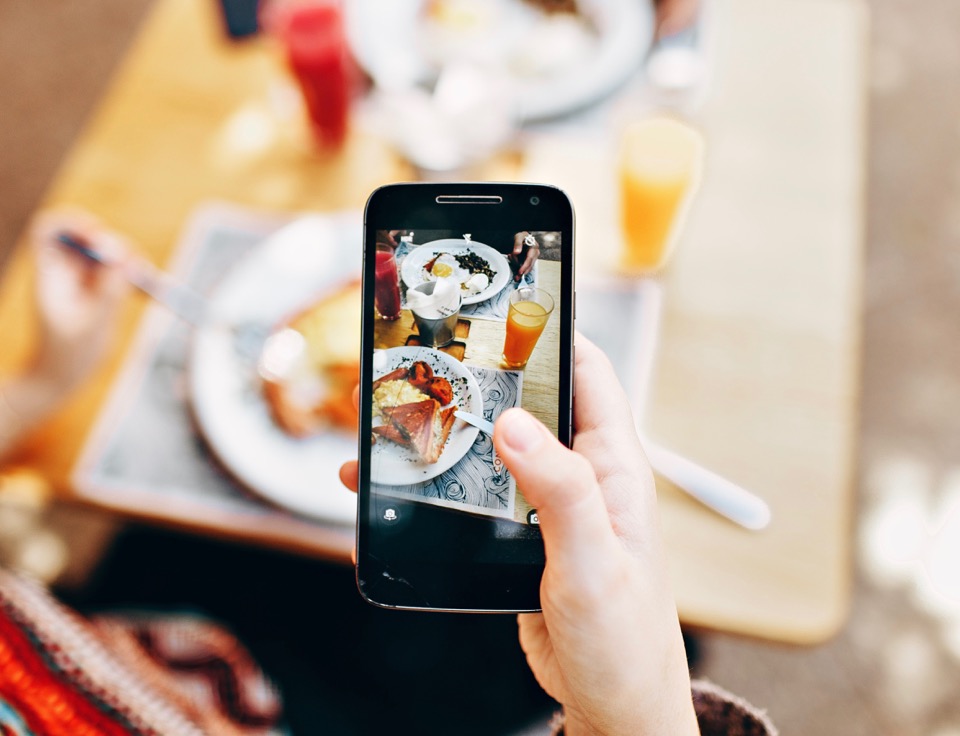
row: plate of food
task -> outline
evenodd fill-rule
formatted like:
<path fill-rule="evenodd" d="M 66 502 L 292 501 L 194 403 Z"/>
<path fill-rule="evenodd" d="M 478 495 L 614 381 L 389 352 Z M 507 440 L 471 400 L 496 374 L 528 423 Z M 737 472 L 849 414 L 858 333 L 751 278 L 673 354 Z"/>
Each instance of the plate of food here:
<path fill-rule="evenodd" d="M 346 31 L 355 57 L 382 89 L 395 90 L 418 86 L 428 89 L 445 67 L 469 64 L 505 80 L 511 90 L 515 118 L 522 122 L 564 115 L 595 102 L 614 91 L 638 71 L 653 39 L 654 24 L 653 3 L 643 0 L 410 0 L 356 0 L 346 4 Z"/>
<path fill-rule="evenodd" d="M 507 257 L 490 246 L 479 242 L 460 239 L 442 239 L 425 243 L 413 249 L 403 260 L 401 266 L 401 277 L 408 289 L 439 278 L 452 278 L 460 284 L 463 305 L 470 305 L 485 301 L 498 293 L 512 280 L 512 272 Z"/>
<path fill-rule="evenodd" d="M 448 470 L 463 458 L 476 440 L 479 430 L 454 417 L 457 409 L 483 416 L 483 400 L 479 384 L 474 376 L 462 363 L 440 351 L 429 348 L 406 346 L 376 351 L 374 357 L 373 410 L 371 477 L 374 482 L 385 485 L 411 485 L 429 480 Z"/>
<path fill-rule="evenodd" d="M 235 264 L 209 294 L 210 321 L 195 333 L 189 366 L 189 394 L 196 423 L 212 451 L 231 475 L 261 497 L 302 515 L 329 522 L 351 524 L 355 521 L 356 498 L 339 482 L 338 471 L 342 462 L 356 457 L 357 416 L 350 395 L 359 378 L 360 330 L 360 250 L 356 245 L 361 223 L 356 212 L 341 216 L 307 216 L 276 232 Z M 238 338 L 253 333 L 254 352 Z"/>

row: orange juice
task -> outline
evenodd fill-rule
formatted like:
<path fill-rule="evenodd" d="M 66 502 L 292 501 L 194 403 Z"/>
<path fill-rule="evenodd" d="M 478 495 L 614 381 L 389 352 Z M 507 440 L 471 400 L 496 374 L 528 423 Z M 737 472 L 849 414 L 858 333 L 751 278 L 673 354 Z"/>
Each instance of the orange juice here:
<path fill-rule="evenodd" d="M 546 307 L 535 301 L 523 300 L 510 303 L 506 327 L 506 333 L 503 351 L 503 362 L 507 367 L 516 368 L 525 366 L 530 357 L 549 318 L 550 312 Z"/>
<path fill-rule="evenodd" d="M 667 118 L 655 118 L 631 125 L 624 134 L 620 165 L 622 221 L 624 244 L 621 260 L 622 269 L 629 272 L 655 271 L 665 264 L 686 205 L 699 183 L 703 154 L 703 140 L 698 132 L 681 122 Z"/>

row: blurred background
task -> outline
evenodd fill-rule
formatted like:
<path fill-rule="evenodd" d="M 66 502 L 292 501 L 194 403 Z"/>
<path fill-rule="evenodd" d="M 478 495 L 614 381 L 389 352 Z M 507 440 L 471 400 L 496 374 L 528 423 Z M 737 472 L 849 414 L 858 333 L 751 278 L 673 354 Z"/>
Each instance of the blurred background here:
<path fill-rule="evenodd" d="M 849 538 L 853 569 L 848 614 L 835 636 L 810 646 L 776 643 L 692 628 L 695 675 L 708 677 L 765 709 L 785 734 L 960 736 L 960 591 L 954 574 L 945 585 L 930 585 L 930 564 L 923 564 L 924 540 L 939 530 L 949 530 L 937 560 L 960 570 L 960 526 L 954 512 L 960 499 L 960 348 L 957 341 L 960 288 L 960 98 L 954 92 L 960 73 L 960 5 L 952 0 L 869 0 L 869 39 L 865 69 L 866 121 L 862 325 L 858 372 L 860 389 Z M 153 4 L 145 0 L 93 0 L 83 3 L 7 0 L 0 5 L 0 100 L 0 264 L 6 262 L 70 149 L 110 85 L 113 74 Z M 66 567 L 54 565 L 62 589 L 80 600 L 92 570 L 122 523 L 112 515 L 88 507 L 52 505 L 39 522 L 65 545 Z M 810 0 L 811 5 L 830 5 L 832 0 Z"/>

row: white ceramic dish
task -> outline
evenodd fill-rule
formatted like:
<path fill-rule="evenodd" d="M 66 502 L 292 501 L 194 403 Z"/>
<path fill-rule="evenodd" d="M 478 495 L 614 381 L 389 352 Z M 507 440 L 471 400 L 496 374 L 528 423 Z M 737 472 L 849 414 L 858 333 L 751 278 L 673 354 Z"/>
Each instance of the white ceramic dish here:
<path fill-rule="evenodd" d="M 480 431 L 459 419 L 455 421 L 438 462 L 433 464 L 423 463 L 412 451 L 387 440 L 380 439 L 373 445 L 371 457 L 371 478 L 373 482 L 385 485 L 410 485 L 431 480 L 452 467 L 469 451 Z M 376 351 L 374 357 L 374 374 L 375 379 L 401 367 L 407 367 L 416 361 L 425 361 L 436 374 L 450 381 L 454 395 L 453 402 L 461 409 L 477 415 L 483 415 L 483 400 L 479 384 L 471 372 L 459 361 L 437 350 L 421 347 L 405 346 Z"/>
<path fill-rule="evenodd" d="M 275 424 L 262 397 L 254 366 L 236 352 L 231 325 L 250 324 L 272 326 L 310 302 L 315 297 L 359 276 L 361 264 L 361 215 L 306 216 L 274 234 L 252 253 L 238 262 L 210 295 L 211 325 L 197 330 L 189 367 L 189 391 L 198 426 L 218 458 L 237 479 L 262 497 L 297 513 L 328 522 L 351 524 L 356 520 L 356 496 L 341 485 L 337 472 L 344 461 L 357 457 L 357 439 L 352 432 L 332 431 L 302 441 L 288 436 Z"/>
<path fill-rule="evenodd" d="M 589 56 L 552 74 L 528 75 L 520 74 L 508 64 L 505 69 L 511 84 L 516 119 L 520 122 L 557 117 L 587 106 L 609 95 L 639 69 L 651 43 L 654 29 L 652 3 L 647 0 L 579 0 L 580 9 L 596 30 L 596 41 Z M 436 36 L 424 32 L 426 0 L 353 0 L 345 5 L 347 34 L 356 58 L 381 87 L 394 90 L 427 83 L 435 74 Z M 530 25 L 530 8 L 520 0 L 486 0 L 491 26 L 486 32 L 489 44 L 479 50 L 494 58 L 503 58 L 519 52 L 523 53 L 540 43 L 549 54 L 558 38 L 553 35 L 544 35 Z"/>
<path fill-rule="evenodd" d="M 429 280 L 424 266 L 438 254 L 443 253 L 455 254 L 467 252 L 472 252 L 486 260 L 494 274 L 493 278 L 487 288 L 474 295 L 463 297 L 462 304 L 471 305 L 485 301 L 500 292 L 513 277 L 508 260 L 505 256 L 488 245 L 478 242 L 459 239 L 443 239 L 425 243 L 414 248 L 404 259 L 401 265 L 401 277 L 408 289 L 413 288 Z"/>

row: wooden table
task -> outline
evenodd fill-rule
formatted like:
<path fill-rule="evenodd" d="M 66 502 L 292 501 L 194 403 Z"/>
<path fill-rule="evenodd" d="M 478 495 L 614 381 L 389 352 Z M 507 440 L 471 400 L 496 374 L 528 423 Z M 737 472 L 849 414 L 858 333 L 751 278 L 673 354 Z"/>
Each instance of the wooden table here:
<path fill-rule="evenodd" d="M 818 642 L 836 631 L 845 617 L 850 581 L 851 495 L 857 412 L 863 180 L 865 16 L 860 3 L 837 0 L 729 0 L 724 3 L 714 91 L 700 119 L 708 142 L 707 177 L 666 280 L 662 345 L 647 418 L 648 429 L 662 443 L 762 494 L 772 506 L 775 521 L 765 533 L 743 532 L 661 482 L 662 515 L 681 618 L 688 624 L 794 643 Z M 327 158 L 311 152 L 300 137 L 271 126 L 265 92 L 280 74 L 276 57 L 257 44 L 230 45 L 222 39 L 212 5 L 191 0 L 159 0 L 100 107 L 68 156 L 44 204 L 73 203 L 89 208 L 132 236 L 149 259 L 164 263 L 189 212 L 202 201 L 215 197 L 269 210 L 359 208 L 374 186 L 412 174 L 380 142 L 356 131 L 341 154 Z M 65 497 L 71 496 L 70 475 L 80 449 L 124 356 L 124 350 L 142 312 L 142 303 L 130 301 L 122 317 L 122 339 L 102 372 L 26 448 L 19 461 L 42 471 Z M 568 185 L 562 172 L 577 162 L 575 145 L 557 154 L 555 184 L 567 184 L 577 205 L 580 250 L 617 240 L 604 198 L 612 192 L 603 172 L 582 159 Z M 0 291 L 0 332 L 4 337 L 0 374 L 10 372 L 25 358 L 34 337 L 27 315 L 31 267 L 21 247 Z M 346 560 L 351 535 L 316 527 L 315 541 L 294 547 Z M 282 545 L 282 535 L 221 527 L 197 518 L 190 527 Z M 259 142 L 238 134 L 260 130 Z"/>

